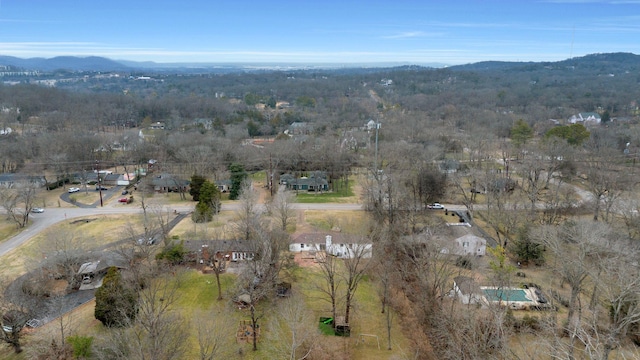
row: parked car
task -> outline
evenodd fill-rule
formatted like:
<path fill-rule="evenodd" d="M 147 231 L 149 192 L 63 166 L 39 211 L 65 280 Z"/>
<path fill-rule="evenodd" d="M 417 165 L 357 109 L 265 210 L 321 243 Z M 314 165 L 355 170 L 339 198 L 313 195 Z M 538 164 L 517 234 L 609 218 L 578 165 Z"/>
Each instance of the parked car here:
<path fill-rule="evenodd" d="M 145 237 L 141 238 L 140 237 L 137 241 L 138 245 L 153 245 L 157 243 L 157 239 L 154 237 L 143 238 Z"/>
<path fill-rule="evenodd" d="M 39 207 L 34 207 L 36 208 L 32 208 L 31 211 L 33 213 L 43 213 L 44 211 L 44 209 Z"/>
<path fill-rule="evenodd" d="M 123 195 L 127 195 L 128 194 L 128 190 L 123 190 L 121 194 Z"/>
<path fill-rule="evenodd" d="M 108 190 L 108 188 L 103 186 L 100 186 L 96 185 L 96 191 L 103 190 Z"/>
<path fill-rule="evenodd" d="M 121 203 L 126 203 L 128 202 L 128 198 L 124 197 L 126 198 L 121 198 L 117 201 Z"/>
<path fill-rule="evenodd" d="M 438 210 L 444 209 L 444 206 L 439 203 L 434 203 L 426 206 L 428 207 L 426 208 L 431 209 L 440 209 Z"/>
<path fill-rule="evenodd" d="M 76 187 L 72 187 L 68 189 L 68 193 L 73 193 L 81 191 L 79 190 L 81 189 Z"/>

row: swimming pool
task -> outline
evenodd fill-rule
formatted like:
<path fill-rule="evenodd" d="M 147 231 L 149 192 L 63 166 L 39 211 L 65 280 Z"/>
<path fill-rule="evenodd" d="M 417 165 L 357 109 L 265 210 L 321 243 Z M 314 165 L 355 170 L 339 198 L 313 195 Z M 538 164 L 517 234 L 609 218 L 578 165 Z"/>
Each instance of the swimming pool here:
<path fill-rule="evenodd" d="M 533 300 L 527 297 L 524 289 L 510 288 L 499 289 L 495 288 L 485 288 L 483 289 L 486 299 L 489 301 L 494 301 L 517 302 L 533 302 Z"/>

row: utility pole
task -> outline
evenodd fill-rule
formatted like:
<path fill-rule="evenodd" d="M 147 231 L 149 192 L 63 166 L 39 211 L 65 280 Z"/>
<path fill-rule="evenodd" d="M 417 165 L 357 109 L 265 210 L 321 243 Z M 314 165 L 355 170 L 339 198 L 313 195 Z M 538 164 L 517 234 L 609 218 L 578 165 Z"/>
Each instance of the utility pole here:
<path fill-rule="evenodd" d="M 376 177 L 377 175 L 377 171 L 378 171 L 377 167 L 378 161 L 378 134 L 380 126 L 380 122 L 378 120 L 375 125 L 376 125 L 375 147 L 375 158 L 374 169 L 376 173 Z"/>
<path fill-rule="evenodd" d="M 98 186 L 100 197 L 100 206 L 103 207 L 102 187 L 101 183 L 100 172 L 100 167 L 99 160 L 96 160 L 97 176 L 98 182 Z"/>
<path fill-rule="evenodd" d="M 274 195 L 273 184 L 273 175 L 272 160 L 272 156 L 273 155 L 269 154 L 269 166 L 268 183 L 270 191 L 270 195 L 272 196 Z"/>

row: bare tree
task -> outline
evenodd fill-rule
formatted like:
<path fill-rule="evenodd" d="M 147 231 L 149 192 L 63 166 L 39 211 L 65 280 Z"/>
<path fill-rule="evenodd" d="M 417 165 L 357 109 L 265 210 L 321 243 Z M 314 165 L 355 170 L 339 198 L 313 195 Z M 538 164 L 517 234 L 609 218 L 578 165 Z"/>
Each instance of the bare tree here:
<path fill-rule="evenodd" d="M 342 276 L 342 279 L 345 285 L 345 323 L 349 325 L 350 312 L 353 306 L 356 291 L 371 263 L 369 259 L 371 256 L 371 245 L 367 243 L 365 237 L 357 237 L 354 242 L 348 245 L 349 256 L 344 261 L 345 270 Z"/>
<path fill-rule="evenodd" d="M 279 225 L 280 229 L 284 232 L 286 232 L 288 226 L 294 216 L 294 212 L 292 208 L 292 204 L 294 201 L 294 196 L 290 192 L 284 191 L 278 191 L 274 198 L 272 200 L 268 207 L 269 212 L 275 217 Z"/>
<path fill-rule="evenodd" d="M 567 224 L 561 227 L 554 227 L 546 226 L 539 229 L 535 232 L 535 238 L 548 249 L 555 258 L 551 265 L 559 274 L 563 282 L 567 282 L 570 288 L 569 308 L 566 326 L 563 330 L 570 336 L 570 346 L 569 351 L 570 359 L 574 357 L 575 345 L 581 328 L 582 310 L 580 303 L 580 294 L 583 290 L 585 281 L 590 275 L 590 259 L 602 251 L 605 246 L 602 240 L 607 238 L 610 231 L 608 226 L 592 222 L 581 221 L 574 224 Z"/>
<path fill-rule="evenodd" d="M 617 349 L 631 330 L 640 326 L 640 277 L 640 269 L 637 263 L 638 253 L 635 246 L 619 238 L 615 239 L 603 248 L 601 254 L 591 267 L 591 275 L 595 284 L 593 296 L 599 298 L 601 306 L 590 307 L 590 320 L 578 334 L 579 338 L 589 352 L 593 352 L 600 359 L 604 360 L 608 359 L 612 351 Z"/>
<path fill-rule="evenodd" d="M 28 223 L 30 212 L 35 206 L 37 192 L 35 186 L 31 184 L 20 184 L 15 187 L 17 188 L 9 189 L 7 188 L 0 190 L 0 205 L 7 211 L 8 217 L 14 221 L 19 228 L 24 228 Z"/>
<path fill-rule="evenodd" d="M 187 324 L 177 311 L 176 305 L 179 295 L 178 289 L 180 273 L 174 278 L 167 276 L 160 276 L 147 283 L 145 288 L 139 291 L 138 296 L 137 312 L 129 330 L 130 351 L 133 358 L 142 359 L 162 359 L 167 360 L 184 358 L 187 347 L 186 341 L 188 336 Z"/>
<path fill-rule="evenodd" d="M 294 293 L 292 296 L 286 299 L 282 299 L 278 305 L 276 315 L 271 320 L 269 324 L 269 351 L 274 358 L 282 359 L 299 360 L 307 359 L 312 352 L 319 336 L 319 332 L 313 321 L 314 317 L 313 313 L 308 308 L 302 298 Z"/>
<path fill-rule="evenodd" d="M 325 251 L 321 251 L 317 255 L 318 262 L 320 270 L 319 275 L 322 279 L 321 284 L 323 285 L 318 286 L 318 290 L 323 294 L 322 298 L 330 303 L 332 317 L 334 320 L 333 325 L 335 325 L 335 321 L 337 314 L 337 307 L 339 303 L 340 296 L 340 290 L 342 283 L 341 279 L 339 276 L 339 260 Z"/>
<path fill-rule="evenodd" d="M 237 217 L 234 223 L 234 226 L 240 238 L 249 241 L 257 236 L 256 231 L 262 228 L 261 221 L 261 215 L 257 205 L 258 205 L 258 193 L 252 186 L 251 182 L 245 181 L 242 186 L 240 194 L 240 208 L 236 212 Z"/>
<path fill-rule="evenodd" d="M 196 312 L 194 316 L 195 325 L 197 333 L 199 350 L 199 360 L 213 360 L 219 358 L 223 358 L 229 355 L 226 344 L 229 338 L 229 334 L 233 334 L 234 330 L 233 325 L 230 321 L 230 317 L 221 312 L 214 313 L 214 312 L 201 310 Z"/>

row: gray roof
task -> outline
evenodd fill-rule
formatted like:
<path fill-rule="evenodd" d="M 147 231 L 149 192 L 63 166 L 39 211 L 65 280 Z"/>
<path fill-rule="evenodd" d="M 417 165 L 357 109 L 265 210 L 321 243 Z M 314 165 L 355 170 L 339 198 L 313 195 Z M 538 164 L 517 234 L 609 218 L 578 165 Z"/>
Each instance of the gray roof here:
<path fill-rule="evenodd" d="M 182 242 L 185 250 L 192 252 L 200 251 L 204 247 L 208 247 L 210 252 L 214 253 L 220 251 L 220 252 L 239 251 L 253 251 L 254 247 L 252 246 L 251 242 L 244 240 L 184 240 L 175 242 L 178 243 Z"/>
<path fill-rule="evenodd" d="M 482 292 L 479 286 L 473 278 L 465 276 L 458 276 L 453 279 L 455 283 L 460 290 L 460 292 L 464 295 L 480 294 Z"/>

